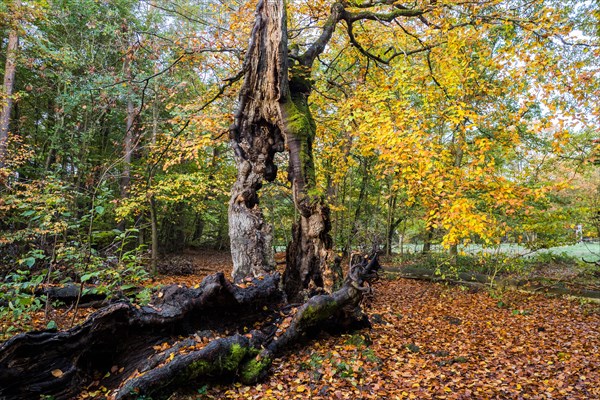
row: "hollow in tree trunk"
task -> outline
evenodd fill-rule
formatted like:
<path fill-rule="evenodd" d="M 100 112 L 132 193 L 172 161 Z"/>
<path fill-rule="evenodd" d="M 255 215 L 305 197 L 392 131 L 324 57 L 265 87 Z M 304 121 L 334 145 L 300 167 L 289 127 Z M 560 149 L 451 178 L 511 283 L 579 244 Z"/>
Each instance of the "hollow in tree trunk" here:
<path fill-rule="evenodd" d="M 258 191 L 262 186 L 264 180 L 272 181 L 276 178 L 277 168 L 273 161 L 275 153 L 283 151 L 284 142 L 279 125 L 279 101 L 282 97 L 281 90 L 287 87 L 287 36 L 285 22 L 285 7 L 282 1 L 261 1 L 257 7 L 256 17 L 244 66 L 244 82 L 240 92 L 238 109 L 230 130 L 230 137 L 238 173 L 237 178 L 232 190 L 228 213 L 230 242 L 233 264 L 233 278 L 237 281 L 250 276 L 256 277 L 271 272 L 275 265 L 272 247 L 272 226 L 266 222 L 259 204 Z"/>
<path fill-rule="evenodd" d="M 265 221 L 259 206 L 258 193 L 264 180 L 271 181 L 276 177 L 277 169 L 273 161 L 274 154 L 284 150 L 284 142 L 289 152 L 289 179 L 292 184 L 294 203 L 300 215 L 294 226 L 292 242 L 288 248 L 284 286 L 290 300 L 295 301 L 303 296 L 303 290 L 312 286 L 323 287 L 328 291 L 333 290 L 341 278 L 332 249 L 332 242 L 329 232 L 331 228 L 329 210 L 324 198 L 317 194 L 314 168 L 313 149 L 316 127 L 307 102 L 313 86 L 310 77 L 312 66 L 317 56 L 323 51 L 344 11 L 341 3 L 336 3 L 320 35 L 303 55 L 293 55 L 294 62 L 288 75 L 289 61 L 285 5 L 283 0 L 259 1 L 256 18 L 244 66 L 245 76 L 240 95 L 240 103 L 230 133 L 239 175 L 233 188 L 229 209 L 229 227 L 235 280 L 250 276 L 256 276 L 272 270 L 274 264 L 271 249 L 272 229 Z"/>

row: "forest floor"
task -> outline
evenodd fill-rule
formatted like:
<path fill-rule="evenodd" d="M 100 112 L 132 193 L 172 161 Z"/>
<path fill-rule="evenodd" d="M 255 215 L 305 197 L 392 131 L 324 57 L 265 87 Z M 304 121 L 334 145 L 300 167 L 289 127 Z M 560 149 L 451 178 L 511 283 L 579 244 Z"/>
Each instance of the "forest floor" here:
<path fill-rule="evenodd" d="M 413 280 L 387 278 L 374 284 L 375 295 L 364 304 L 370 317 L 373 328 L 336 336 L 324 335 L 295 348 L 283 357 L 274 360 L 270 374 L 264 382 L 251 386 L 225 382 L 182 390 L 170 397 L 171 400 L 213 399 L 302 399 L 472 399 L 600 399 L 600 307 L 588 302 L 516 291 L 494 291 Z M 231 258 L 226 252 L 190 251 L 174 262 L 188 265 L 188 275 L 162 275 L 147 284 L 153 285 L 172 284 L 196 285 L 205 276 L 218 271 L 231 272 Z M 68 327 L 73 314 L 57 310 L 65 317 L 57 321 L 59 328 Z M 84 319 L 93 309 L 79 310 L 77 321 Z M 43 328 L 43 315 L 34 316 L 34 324 L 39 319 L 39 328 Z"/>
<path fill-rule="evenodd" d="M 322 399 L 489 399 L 600 399 L 600 314 L 595 306 L 559 298 L 551 298 L 512 291 L 494 295 L 486 291 L 474 291 L 455 286 L 401 279 L 380 281 L 375 286 L 375 296 L 367 306 L 373 325 L 371 329 L 335 337 L 321 337 L 275 361 L 269 379 L 255 386 L 224 385 L 208 389 L 203 397 L 196 395 L 181 395 L 172 399 L 224 398 L 281 399 L 301 398 Z"/>
<path fill-rule="evenodd" d="M 294 398 L 323 399 L 488 399 L 600 399 L 600 310 L 597 305 L 575 300 L 513 291 L 493 292 L 443 284 L 403 279 L 383 279 L 374 285 L 375 295 L 365 306 L 373 324 L 373 328 L 338 336 L 323 335 L 274 361 L 270 376 L 262 383 L 252 386 L 225 384 L 178 392 L 171 400 L 204 399 L 290 399 Z M 197 255 L 202 270 L 219 265 L 227 272 L 232 268 L 228 255 L 206 253 Z M 184 283 L 193 277 L 175 277 Z"/>

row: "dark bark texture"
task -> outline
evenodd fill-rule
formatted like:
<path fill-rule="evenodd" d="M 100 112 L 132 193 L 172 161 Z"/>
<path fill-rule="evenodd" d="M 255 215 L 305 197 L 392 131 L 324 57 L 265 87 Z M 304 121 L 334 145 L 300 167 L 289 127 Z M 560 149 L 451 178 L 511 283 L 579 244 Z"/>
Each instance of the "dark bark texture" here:
<path fill-rule="evenodd" d="M 238 172 L 237 179 L 233 187 L 229 207 L 229 228 L 230 242 L 234 267 L 233 278 L 238 281 L 249 276 L 259 276 L 272 271 L 275 266 L 272 247 L 272 227 L 265 220 L 259 205 L 258 191 L 262 186 L 264 181 L 272 181 L 276 178 L 277 168 L 273 160 L 276 153 L 284 150 L 284 141 L 279 124 L 279 100 L 286 96 L 287 86 L 287 34 L 285 26 L 285 8 L 282 1 L 265 1 L 261 0 L 257 6 L 256 17 L 244 66 L 244 81 L 239 98 L 239 105 L 230 132 L 231 144 L 233 148 Z"/>
<path fill-rule="evenodd" d="M 364 294 L 370 290 L 369 282 L 376 278 L 379 265 L 376 256 L 370 260 L 365 259 L 351 268 L 343 286 L 334 293 L 314 296 L 300 307 L 277 307 L 283 295 L 279 288 L 279 276 L 275 274 L 237 286 L 227 281 L 221 273 L 207 277 L 197 288 L 187 288 L 174 285 L 162 288 L 153 298 L 151 305 L 139 307 L 125 301 L 112 304 L 92 314 L 84 323 L 67 331 L 55 332 L 51 331 L 33 332 L 16 336 L 0 346 L 0 397 L 21 400 L 50 396 L 56 399 L 73 399 L 83 391 L 101 387 L 107 388 L 109 397 L 116 399 L 136 399 L 143 395 L 158 398 L 167 397 L 176 387 L 200 384 L 218 378 L 233 378 L 246 383 L 256 382 L 267 374 L 272 360 L 289 349 L 291 345 L 314 335 L 324 329 L 339 331 L 368 326 L 368 320 L 360 306 Z M 258 327 L 244 334 L 246 325 Z"/>
<path fill-rule="evenodd" d="M 112 304 L 94 313 L 82 324 L 67 331 L 55 332 L 50 331 L 34 332 L 18 335 L 4 343 L 0 348 L 0 398 L 21 399 L 37 398 L 41 395 L 49 395 L 59 399 L 70 399 L 90 383 L 109 372 L 113 365 L 125 367 L 118 377 L 106 380 L 106 387 L 113 386 L 121 379 L 126 378 L 137 370 L 141 370 L 155 352 L 153 346 L 159 343 L 174 341 L 179 335 L 190 335 L 201 329 L 227 329 L 229 325 L 254 323 L 254 319 L 262 315 L 263 308 L 278 303 L 282 296 L 278 288 L 279 278 L 277 274 L 258 281 L 246 288 L 240 288 L 227 281 L 222 272 L 208 277 L 195 289 L 176 285 L 168 286 L 159 291 L 148 306 L 140 307 L 125 301 Z"/>

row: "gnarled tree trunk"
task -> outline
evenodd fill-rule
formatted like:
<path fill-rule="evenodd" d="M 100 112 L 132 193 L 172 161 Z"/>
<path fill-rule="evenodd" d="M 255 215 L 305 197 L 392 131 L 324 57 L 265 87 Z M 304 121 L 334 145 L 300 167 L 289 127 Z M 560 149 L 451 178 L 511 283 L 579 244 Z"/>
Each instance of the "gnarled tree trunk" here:
<path fill-rule="evenodd" d="M 342 275 L 335 273 L 330 228 L 329 210 L 323 198 L 316 195 L 313 149 L 316 127 L 308 106 L 308 97 L 312 88 L 310 77 L 313 62 L 330 38 L 343 9 L 339 6 L 317 42 L 302 57 L 294 56 L 292 80 L 287 73 L 290 61 L 288 51 L 285 0 L 259 1 L 255 22 L 245 63 L 245 79 L 240 95 L 240 105 L 230 132 L 238 169 L 238 178 L 232 190 L 229 212 L 229 224 L 235 280 L 249 276 L 257 276 L 272 270 L 273 262 L 271 250 L 272 229 L 265 221 L 259 206 L 257 191 L 261 188 L 263 180 L 274 180 L 278 171 L 272 159 L 275 153 L 283 150 L 284 141 L 289 153 L 289 179 L 292 184 L 295 206 L 301 216 L 293 227 L 293 239 L 287 253 L 287 266 L 283 284 L 291 301 L 301 299 L 303 290 L 311 286 L 324 287 L 331 292 Z"/>
<path fill-rule="evenodd" d="M 282 1 L 261 1 L 257 6 L 256 19 L 244 65 L 245 75 L 239 98 L 239 104 L 235 119 L 230 129 L 230 136 L 238 172 L 237 179 L 232 189 L 229 207 L 229 227 L 230 243 L 234 267 L 233 278 L 238 281 L 249 276 L 260 276 L 273 270 L 275 265 L 272 247 L 272 226 L 266 222 L 259 206 L 258 191 L 262 186 L 264 180 L 273 181 L 277 173 L 277 166 L 273 163 L 274 153 L 284 151 L 284 141 L 280 128 L 279 102 L 282 97 L 282 91 L 287 89 L 287 35 L 285 21 L 285 7 Z"/>
<path fill-rule="evenodd" d="M 290 82 L 290 93 L 282 108 L 283 121 L 286 143 L 289 153 L 289 165 L 288 178 L 292 184 L 294 204 L 299 213 L 299 218 L 293 226 L 292 241 L 288 247 L 286 257 L 286 268 L 283 279 L 286 293 L 291 301 L 302 300 L 304 290 L 313 287 L 321 287 L 331 293 L 340 281 L 339 263 L 332 250 L 330 211 L 323 197 L 316 194 L 316 180 L 314 167 L 313 144 L 316 133 L 316 126 L 308 104 L 308 97 L 311 91 L 310 68 L 305 65 L 293 65 L 293 77 Z"/>
<path fill-rule="evenodd" d="M 329 210 L 324 197 L 319 195 L 316 185 L 313 154 L 313 144 L 315 137 L 316 127 L 309 108 L 308 98 L 312 90 L 311 72 L 315 60 L 325 49 L 333 34 L 339 21 L 345 20 L 351 41 L 364 54 L 368 54 L 357 42 L 352 32 L 352 23 L 366 19 L 390 22 L 400 16 L 413 17 L 421 15 L 423 11 L 398 6 L 394 3 L 382 2 L 367 2 L 360 6 L 361 12 L 353 13 L 345 9 L 346 2 L 340 1 L 333 3 L 328 17 L 321 29 L 321 33 L 302 55 L 289 55 L 294 62 L 290 62 L 289 93 L 281 90 L 281 129 L 284 135 L 289 152 L 289 179 L 292 184 L 295 206 L 300 216 L 293 229 L 293 238 L 287 252 L 287 264 L 284 276 L 284 287 L 290 301 L 297 301 L 304 297 L 306 290 L 313 286 L 322 287 L 331 293 L 341 280 L 340 267 L 332 250 L 331 229 Z M 364 10 L 384 5 L 393 4 L 393 11 L 385 13 Z M 380 58 L 369 55 L 370 58 L 386 62 Z M 281 26 L 286 26 L 284 20 Z"/>
<path fill-rule="evenodd" d="M 341 273 L 332 248 L 330 215 L 324 196 L 320 196 L 316 185 L 313 154 L 316 126 L 309 107 L 308 98 L 312 90 L 311 71 L 316 58 L 322 53 L 330 40 L 338 22 L 345 20 L 351 41 L 363 54 L 367 52 L 358 45 L 351 29 L 354 22 L 367 19 L 390 22 L 400 16 L 413 17 L 422 15 L 424 11 L 393 5 L 392 12 L 380 13 L 371 10 L 352 13 L 345 9 L 345 2 L 335 2 L 319 34 L 302 55 L 288 53 L 285 0 L 260 0 L 244 66 L 245 79 L 240 95 L 240 104 L 230 132 L 238 169 L 238 178 L 233 188 L 229 209 L 231 246 L 234 263 L 234 279 L 260 275 L 271 270 L 273 263 L 271 252 L 271 227 L 266 223 L 258 205 L 258 192 L 264 180 L 275 180 L 277 169 L 273 162 L 273 154 L 283 150 L 284 141 L 289 153 L 289 179 L 292 184 L 294 203 L 300 217 L 294 225 L 292 241 L 288 248 L 284 285 L 289 300 L 298 301 L 305 296 L 305 290 L 315 286 L 332 292 L 341 280 Z M 363 5 L 365 9 L 392 4 L 375 2 Z M 370 55 L 375 60 L 386 62 L 380 58 Z"/>

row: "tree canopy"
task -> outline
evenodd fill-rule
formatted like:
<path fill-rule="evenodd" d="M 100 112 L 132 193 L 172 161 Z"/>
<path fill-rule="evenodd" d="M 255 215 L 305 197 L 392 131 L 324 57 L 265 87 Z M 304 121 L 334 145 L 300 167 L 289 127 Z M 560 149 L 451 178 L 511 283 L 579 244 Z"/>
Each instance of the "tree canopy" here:
<path fill-rule="evenodd" d="M 302 259 L 284 280 L 334 288 L 339 272 L 334 265 L 337 254 L 348 254 L 359 247 L 381 246 L 390 252 L 408 242 L 443 245 L 452 256 L 469 243 L 492 247 L 510 241 L 537 248 L 575 241 L 574 228 L 582 224 L 584 237 L 598 237 L 598 5 L 595 1 L 419 1 L 405 4 L 384 0 L 258 2 L 183 1 L 14 1 L 4 2 L 0 11 L 4 51 L 0 59 L 4 79 L 1 148 L 0 242 L 3 265 L 16 274 L 15 264 L 35 273 L 61 264 L 76 279 L 106 272 L 107 265 L 122 271 L 134 263 L 154 272 L 159 254 L 180 251 L 186 246 L 243 247 L 259 252 L 248 259 L 240 258 L 237 268 L 274 268 L 272 252 L 289 246 L 287 263 Z M 253 43 L 274 43 L 280 68 L 255 63 L 259 85 L 279 85 L 279 110 L 261 116 L 264 127 L 275 127 L 263 142 L 235 127 L 258 86 L 249 86 L 248 72 L 258 53 L 252 53 Z M 262 6 L 279 4 L 280 36 L 264 31 L 262 41 L 251 40 Z M 229 209 L 241 203 L 259 219 L 240 230 L 227 222 L 228 197 L 237 178 Z M 252 166 L 260 170 L 250 184 L 240 177 L 240 160 L 254 152 Z M 263 231 L 262 247 L 249 246 L 245 236 Z M 238 278 L 261 271 L 244 270 Z"/>

